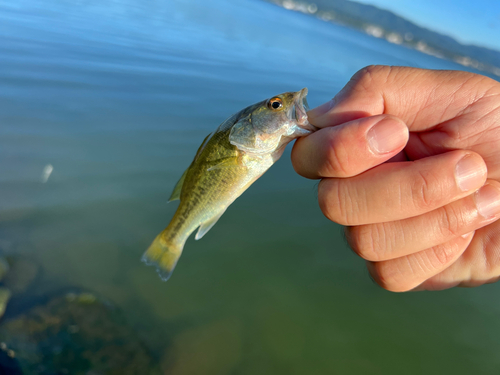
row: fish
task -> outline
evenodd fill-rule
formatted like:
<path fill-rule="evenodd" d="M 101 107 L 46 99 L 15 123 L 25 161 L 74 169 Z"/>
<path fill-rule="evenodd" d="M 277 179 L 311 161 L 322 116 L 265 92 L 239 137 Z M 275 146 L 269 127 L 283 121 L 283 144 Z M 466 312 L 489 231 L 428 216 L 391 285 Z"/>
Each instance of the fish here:
<path fill-rule="evenodd" d="M 306 97 L 308 90 L 305 88 L 296 92 L 285 92 L 247 107 L 231 116 L 204 139 L 190 165 L 180 178 L 171 195 L 169 201 L 180 200 L 179 206 L 167 227 L 159 233 L 141 258 L 146 264 L 155 266 L 161 279 L 165 281 L 169 279 L 178 261 L 188 237 L 198 228 L 195 239 L 199 240 L 213 227 L 229 206 L 254 182 L 261 176 L 281 157 L 287 144 L 296 138 L 310 134 L 318 129 L 309 123 L 307 116 L 308 107 Z"/>

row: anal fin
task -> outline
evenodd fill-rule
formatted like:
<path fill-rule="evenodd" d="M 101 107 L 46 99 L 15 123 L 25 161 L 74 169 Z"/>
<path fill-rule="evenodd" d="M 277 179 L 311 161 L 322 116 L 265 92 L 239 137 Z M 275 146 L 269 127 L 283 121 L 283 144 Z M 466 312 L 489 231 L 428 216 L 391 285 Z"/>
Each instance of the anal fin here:
<path fill-rule="evenodd" d="M 226 209 L 224 209 L 221 213 L 208 220 L 201 224 L 195 237 L 195 241 L 200 239 L 211 229 L 224 213 Z"/>

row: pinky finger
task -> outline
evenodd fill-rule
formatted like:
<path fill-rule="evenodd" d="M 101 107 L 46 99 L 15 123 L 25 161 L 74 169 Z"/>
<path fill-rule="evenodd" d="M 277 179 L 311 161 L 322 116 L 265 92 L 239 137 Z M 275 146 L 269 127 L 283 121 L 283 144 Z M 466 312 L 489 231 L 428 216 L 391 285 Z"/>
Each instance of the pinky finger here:
<path fill-rule="evenodd" d="M 426 281 L 413 290 L 440 290 L 450 288 L 455 286 L 466 287 L 474 287 L 485 284 L 495 282 L 500 280 L 500 254 L 498 236 L 498 231 L 500 227 L 500 222 L 496 222 L 496 228 L 489 226 L 476 230 L 475 235 L 471 243 L 463 254 L 449 267 Z"/>
<path fill-rule="evenodd" d="M 370 273 L 374 280 L 384 289 L 395 292 L 401 292 L 413 290 L 420 290 L 423 283 L 440 273 L 454 263 L 462 254 L 467 248 L 473 237 L 473 232 L 447 242 L 422 251 L 394 259 L 378 262 L 367 262 L 367 266 Z"/>

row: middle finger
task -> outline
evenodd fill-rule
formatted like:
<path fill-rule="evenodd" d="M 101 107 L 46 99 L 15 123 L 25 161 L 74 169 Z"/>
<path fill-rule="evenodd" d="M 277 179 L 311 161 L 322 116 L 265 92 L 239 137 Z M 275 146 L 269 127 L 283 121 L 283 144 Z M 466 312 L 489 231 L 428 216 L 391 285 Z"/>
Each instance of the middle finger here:
<path fill-rule="evenodd" d="M 411 162 L 399 162 L 382 164 L 359 175 L 349 178 L 326 178 L 321 181 L 318 188 L 318 200 L 323 213 L 331 220 L 344 225 L 359 225 L 399 220 L 423 214 L 445 205 L 468 195 L 483 185 L 486 180 L 487 169 L 483 159 L 476 153 L 463 150 L 457 150 Z"/>

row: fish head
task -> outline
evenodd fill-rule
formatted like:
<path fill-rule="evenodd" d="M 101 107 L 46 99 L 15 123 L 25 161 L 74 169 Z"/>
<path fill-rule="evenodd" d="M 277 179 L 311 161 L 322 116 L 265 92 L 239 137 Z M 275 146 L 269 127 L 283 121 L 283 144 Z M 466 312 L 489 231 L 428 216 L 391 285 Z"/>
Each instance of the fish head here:
<path fill-rule="evenodd" d="M 310 132 L 316 130 L 308 121 L 306 111 L 308 110 L 308 106 L 306 98 L 308 90 L 305 88 L 296 92 L 287 92 L 273 97 L 260 103 L 259 107 L 252 112 L 253 127 L 266 134 L 273 134 L 280 131 L 284 128 L 289 128 L 294 126 Z"/>
<path fill-rule="evenodd" d="M 230 143 L 236 146 L 241 150 L 257 154 L 271 153 L 281 148 L 293 139 L 309 134 L 317 129 L 308 122 L 307 113 L 308 107 L 306 97 L 308 90 L 305 88 L 296 92 L 288 92 L 278 95 L 249 107 L 241 112 L 241 116 L 232 128 L 229 137 Z"/>

